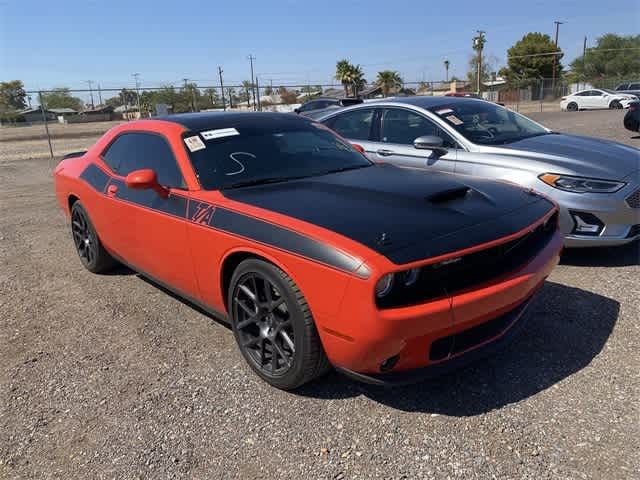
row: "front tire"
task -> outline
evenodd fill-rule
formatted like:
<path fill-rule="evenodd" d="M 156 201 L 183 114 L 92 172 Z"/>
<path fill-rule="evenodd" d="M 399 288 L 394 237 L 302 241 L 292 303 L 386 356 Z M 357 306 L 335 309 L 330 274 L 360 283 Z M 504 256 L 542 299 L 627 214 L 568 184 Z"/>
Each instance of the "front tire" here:
<path fill-rule="evenodd" d="M 609 105 L 609 108 L 612 109 L 621 109 L 623 108 L 621 103 L 617 100 L 613 100 Z"/>
<path fill-rule="evenodd" d="M 566 107 L 567 111 L 578 111 L 578 104 L 574 102 L 570 102 Z"/>
<path fill-rule="evenodd" d="M 252 369 L 265 381 L 271 385 L 284 390 L 294 389 L 327 372 L 330 366 L 321 344 L 310 310 L 299 288 L 285 272 L 270 263 L 256 259 L 248 259 L 239 264 L 232 277 L 228 294 L 228 306 L 234 336 L 243 356 Z"/>
<path fill-rule="evenodd" d="M 103 273 L 112 269 L 117 263 L 104 248 L 100 240 L 86 210 L 80 202 L 76 200 L 71 209 L 71 226 L 72 234 L 76 250 L 84 267 L 92 273 Z"/>

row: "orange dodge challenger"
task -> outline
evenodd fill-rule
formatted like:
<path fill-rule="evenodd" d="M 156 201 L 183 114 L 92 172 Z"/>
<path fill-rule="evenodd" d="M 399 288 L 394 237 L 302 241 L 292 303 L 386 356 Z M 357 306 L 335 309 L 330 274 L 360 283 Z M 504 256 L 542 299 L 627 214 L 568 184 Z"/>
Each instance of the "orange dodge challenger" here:
<path fill-rule="evenodd" d="M 331 366 L 358 379 L 379 384 L 408 383 L 467 363 L 514 336 L 528 302 L 559 260 L 562 240 L 557 227 L 557 207 L 546 197 L 510 184 L 373 163 L 333 132 L 314 121 L 289 114 L 223 112 L 166 116 L 126 123 L 109 130 L 90 150 L 67 156 L 55 169 L 55 190 L 62 209 L 70 217 L 73 240 L 82 263 L 90 272 L 102 273 L 120 262 L 231 324 L 236 341 L 246 361 L 259 376 L 275 387 L 292 390 L 327 371 Z"/>

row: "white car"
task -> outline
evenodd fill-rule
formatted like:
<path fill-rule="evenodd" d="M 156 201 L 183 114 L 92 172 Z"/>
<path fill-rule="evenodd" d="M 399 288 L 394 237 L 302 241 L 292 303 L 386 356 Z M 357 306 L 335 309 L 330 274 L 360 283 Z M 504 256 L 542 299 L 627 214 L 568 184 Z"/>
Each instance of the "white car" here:
<path fill-rule="evenodd" d="M 629 94 L 625 94 L 605 89 L 590 89 L 577 92 L 571 95 L 562 98 L 560 105 L 562 110 L 574 111 L 586 109 L 615 109 L 628 108 L 630 102 L 639 100 L 636 96 Z"/>

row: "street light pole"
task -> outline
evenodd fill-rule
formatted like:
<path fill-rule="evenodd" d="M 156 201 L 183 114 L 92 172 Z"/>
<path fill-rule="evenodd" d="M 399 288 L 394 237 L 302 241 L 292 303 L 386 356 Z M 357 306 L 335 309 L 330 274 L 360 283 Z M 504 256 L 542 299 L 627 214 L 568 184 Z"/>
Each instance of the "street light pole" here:
<path fill-rule="evenodd" d="M 142 114 L 140 104 L 139 80 L 140 73 L 133 73 L 132 75 L 135 79 L 136 92 L 138 113 L 139 113 L 140 118 L 142 118 Z"/>
<path fill-rule="evenodd" d="M 86 82 L 88 85 L 90 93 L 91 104 L 91 108 L 93 109 L 95 108 L 94 101 L 93 93 L 92 89 L 92 85 L 93 81 L 91 80 L 86 80 Z"/>
<path fill-rule="evenodd" d="M 246 57 L 250 60 L 251 78 L 252 89 L 253 101 L 253 107 L 255 111 L 256 109 L 256 96 L 254 80 L 253 60 L 255 60 L 255 57 L 251 54 Z"/>
<path fill-rule="evenodd" d="M 555 31 L 555 41 L 554 43 L 556 48 L 556 52 L 554 52 L 553 60 L 552 73 L 552 95 L 555 96 L 556 91 L 555 87 L 556 81 L 556 74 L 557 64 L 558 52 L 557 54 L 558 48 L 559 26 L 565 22 L 555 21 L 554 22 L 556 28 Z"/>

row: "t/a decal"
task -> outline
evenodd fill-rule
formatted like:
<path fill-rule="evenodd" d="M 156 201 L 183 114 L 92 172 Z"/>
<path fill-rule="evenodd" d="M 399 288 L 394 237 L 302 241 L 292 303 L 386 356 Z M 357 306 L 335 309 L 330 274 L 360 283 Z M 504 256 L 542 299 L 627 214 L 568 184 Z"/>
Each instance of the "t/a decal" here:
<path fill-rule="evenodd" d="M 214 206 L 204 203 L 198 203 L 195 207 L 195 211 L 191 212 L 190 219 L 195 223 L 203 225 L 209 225 L 212 217 L 215 210 Z"/>

